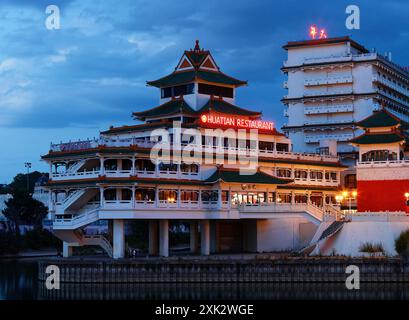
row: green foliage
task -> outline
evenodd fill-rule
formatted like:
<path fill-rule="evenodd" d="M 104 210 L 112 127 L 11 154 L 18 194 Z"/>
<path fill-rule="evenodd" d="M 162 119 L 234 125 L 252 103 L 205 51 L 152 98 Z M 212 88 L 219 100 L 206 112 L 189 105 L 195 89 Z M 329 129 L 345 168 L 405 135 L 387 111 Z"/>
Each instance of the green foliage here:
<path fill-rule="evenodd" d="M 360 245 L 359 249 L 360 252 L 373 253 L 384 253 L 384 249 L 382 243 L 377 243 L 373 244 L 369 242 L 366 242 Z"/>
<path fill-rule="evenodd" d="M 22 224 L 26 224 L 33 225 L 36 227 L 40 227 L 43 220 L 47 214 L 47 207 L 44 206 L 44 204 L 32 198 L 32 196 L 26 193 L 14 193 L 12 198 L 8 199 L 5 203 L 6 207 L 2 212 L 9 221 L 12 229 L 14 233 L 19 234 L 19 226 Z"/>
<path fill-rule="evenodd" d="M 399 255 L 404 256 L 404 255 L 407 256 L 408 255 L 409 243 L 409 230 L 405 230 L 407 231 L 403 231 L 395 241 L 395 249 Z"/>
<path fill-rule="evenodd" d="M 23 174 L 21 173 L 16 175 L 13 180 L 10 184 L 9 187 L 12 195 L 16 194 L 27 193 L 33 194 L 34 190 L 35 182 L 44 174 L 37 171 L 36 171 L 29 173 L 28 178 L 29 184 L 29 188 L 27 191 L 27 174 Z"/>

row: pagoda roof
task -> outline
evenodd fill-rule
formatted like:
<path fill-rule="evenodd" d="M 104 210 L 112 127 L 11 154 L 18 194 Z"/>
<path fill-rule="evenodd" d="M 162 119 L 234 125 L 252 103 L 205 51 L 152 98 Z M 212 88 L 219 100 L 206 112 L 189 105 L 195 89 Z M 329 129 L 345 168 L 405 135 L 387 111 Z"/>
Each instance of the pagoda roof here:
<path fill-rule="evenodd" d="M 206 82 L 215 83 L 223 85 L 230 85 L 236 87 L 248 84 L 247 81 L 243 81 L 229 76 L 220 71 L 220 69 L 215 62 L 210 52 L 210 51 L 200 48 L 198 39 L 194 48 L 188 51 L 185 51 L 173 73 L 153 81 L 147 81 L 147 84 L 151 86 L 160 87 L 159 88 L 185 84 L 190 83 L 196 80 L 201 80 Z"/>
<path fill-rule="evenodd" d="M 185 84 L 190 83 L 197 79 L 208 82 L 222 84 L 227 85 L 240 86 L 248 84 L 246 81 L 239 80 L 235 78 L 229 76 L 219 71 L 218 72 L 214 71 L 194 70 L 189 70 L 187 71 L 176 71 L 168 75 L 157 80 L 151 81 L 147 81 L 148 85 L 161 88 L 162 87 L 166 87 Z"/>
<path fill-rule="evenodd" d="M 177 114 L 190 114 L 195 115 L 196 111 L 189 106 L 182 97 L 175 99 L 173 99 L 163 104 L 153 108 L 140 112 L 133 112 L 133 117 L 140 120 L 145 120 L 146 118 L 161 117 Z"/>
<path fill-rule="evenodd" d="M 207 103 L 201 108 L 197 111 L 198 115 L 204 112 L 216 111 L 214 112 L 223 113 L 236 115 L 249 116 L 260 116 L 262 112 L 253 111 L 242 108 L 234 105 L 222 99 L 211 97 Z"/>
<path fill-rule="evenodd" d="M 215 183 L 220 181 L 230 183 L 243 183 L 266 184 L 288 184 L 294 181 L 290 179 L 283 179 L 275 177 L 259 171 L 253 174 L 246 175 L 244 174 L 240 174 L 239 170 L 228 169 L 222 168 L 218 168 L 218 170 L 209 177 L 206 181 L 208 183 Z"/>
<path fill-rule="evenodd" d="M 401 120 L 386 110 L 386 109 L 382 108 L 381 110 L 377 111 L 376 111 L 371 115 L 364 119 L 356 123 L 357 126 L 364 128 L 371 128 L 390 127 L 394 127 L 400 124 Z"/>
<path fill-rule="evenodd" d="M 134 112 L 133 115 L 134 119 L 144 120 L 147 118 L 151 118 L 168 116 L 178 114 L 184 114 L 191 115 L 195 117 L 199 117 L 201 113 L 213 111 L 219 113 L 246 116 L 253 117 L 257 117 L 261 116 L 261 112 L 252 111 L 234 105 L 222 99 L 218 98 L 211 97 L 207 103 L 203 107 L 196 111 L 188 105 L 182 96 L 176 99 L 173 99 L 163 104 L 145 111 L 139 112 Z"/>
<path fill-rule="evenodd" d="M 349 142 L 355 144 L 359 145 L 360 144 L 377 144 L 394 143 L 398 142 L 405 141 L 405 137 L 403 137 L 400 133 L 396 132 L 391 132 L 387 133 L 365 133 L 362 135 L 350 140 Z"/>

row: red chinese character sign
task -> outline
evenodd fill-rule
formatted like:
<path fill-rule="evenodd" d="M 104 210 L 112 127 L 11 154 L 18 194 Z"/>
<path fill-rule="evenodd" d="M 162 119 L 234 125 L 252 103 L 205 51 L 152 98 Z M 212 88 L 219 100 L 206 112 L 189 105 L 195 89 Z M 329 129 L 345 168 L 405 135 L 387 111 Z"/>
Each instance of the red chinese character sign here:
<path fill-rule="evenodd" d="M 312 39 L 323 39 L 327 38 L 327 34 L 325 29 L 321 28 L 319 32 L 318 33 L 318 29 L 316 25 L 311 25 L 310 27 L 309 34 Z"/>
<path fill-rule="evenodd" d="M 200 117 L 200 122 L 205 125 L 213 127 L 219 127 L 243 129 L 257 129 L 261 130 L 274 131 L 274 123 L 269 121 L 258 120 L 254 120 L 241 117 L 221 115 L 209 113 L 207 114 L 202 114 Z"/>

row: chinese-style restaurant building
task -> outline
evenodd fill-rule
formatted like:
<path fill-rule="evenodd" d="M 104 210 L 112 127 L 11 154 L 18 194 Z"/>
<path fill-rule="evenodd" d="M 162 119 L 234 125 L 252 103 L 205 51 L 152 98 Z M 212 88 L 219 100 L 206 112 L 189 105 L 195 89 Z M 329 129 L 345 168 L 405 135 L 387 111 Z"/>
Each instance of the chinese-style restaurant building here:
<path fill-rule="evenodd" d="M 127 126 L 113 127 L 100 133 L 99 139 L 55 144 L 51 144 L 50 152 L 42 157 L 50 166 L 50 179 L 48 186 L 50 196 L 49 211 L 53 224 L 53 231 L 64 243 L 64 257 L 72 255 L 74 246 L 99 245 L 113 258 L 126 257 L 125 225 L 127 221 L 138 219 L 147 221 L 149 226 L 149 255 L 169 256 L 169 227 L 176 222 L 183 222 L 190 225 L 190 251 L 204 255 L 229 252 L 267 252 L 303 249 L 331 236 L 342 227 L 340 208 L 336 200 L 341 188 L 341 172 L 346 168 L 335 155 L 293 153 L 290 139 L 275 129 L 272 122 L 262 119 L 261 112 L 235 105 L 236 89 L 248 83 L 222 73 L 210 52 L 201 48 L 197 41 L 194 49 L 185 51 L 172 73 L 147 84 L 160 90 L 159 106 L 132 113 L 140 123 Z M 359 210 L 402 210 L 400 193 L 393 198 L 380 189 L 387 182 L 390 193 L 398 187 L 399 193 L 405 191 L 407 177 L 393 168 L 404 167 L 405 140 L 401 131 L 402 123 L 384 110 L 359 123 L 366 133 L 352 141 L 360 149 L 360 161 L 357 168 L 359 204 Z M 102 220 L 108 220 L 109 232 L 103 235 L 88 235 L 83 231 L 84 227 Z M 372 202 L 374 192 L 381 202 Z M 375 167 L 377 174 L 370 174 Z"/>

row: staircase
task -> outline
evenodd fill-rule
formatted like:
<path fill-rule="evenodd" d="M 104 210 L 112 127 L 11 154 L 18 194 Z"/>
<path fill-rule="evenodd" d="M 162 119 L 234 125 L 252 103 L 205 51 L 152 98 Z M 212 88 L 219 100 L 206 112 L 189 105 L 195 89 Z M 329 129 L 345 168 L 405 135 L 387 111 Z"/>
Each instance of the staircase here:
<path fill-rule="evenodd" d="M 79 189 L 70 194 L 69 196 L 62 201 L 62 203 L 56 206 L 56 214 L 62 214 L 66 213 L 70 210 L 75 210 L 77 211 L 86 205 L 86 203 L 90 200 L 98 193 L 98 189 L 92 188 L 82 188 L 84 189 Z"/>
<path fill-rule="evenodd" d="M 67 216 L 65 218 L 63 214 L 61 218 L 55 218 L 53 222 L 53 230 L 74 230 L 83 227 L 96 221 L 99 219 L 99 211 L 100 207 L 84 208 L 83 213 Z"/>
<path fill-rule="evenodd" d="M 81 160 L 75 163 L 66 170 L 66 174 L 68 175 L 76 173 L 78 171 L 85 165 L 86 161 L 87 160 Z"/>
<path fill-rule="evenodd" d="M 100 246 L 112 259 L 113 255 L 113 248 L 110 242 L 102 235 L 84 235 L 82 238 L 82 245 L 93 245 Z"/>
<path fill-rule="evenodd" d="M 330 237 L 331 237 L 341 230 L 344 225 L 347 221 L 340 220 L 336 220 L 331 223 L 320 233 L 322 229 L 318 228 L 316 235 L 313 238 L 310 244 L 299 251 L 299 253 L 307 254 L 307 255 L 311 254 L 320 242 Z M 317 238 L 318 236 L 318 240 L 314 240 Z"/>
<path fill-rule="evenodd" d="M 67 243 L 71 246 L 80 246 L 89 245 L 100 246 L 111 258 L 113 255 L 113 249 L 111 243 L 102 235 L 85 235 L 81 229 L 71 230 L 62 230 L 54 229 L 53 232 L 58 238 Z"/>

